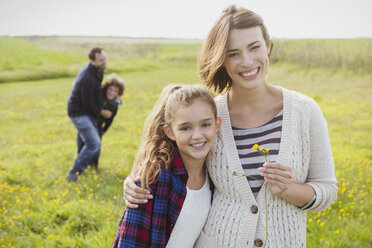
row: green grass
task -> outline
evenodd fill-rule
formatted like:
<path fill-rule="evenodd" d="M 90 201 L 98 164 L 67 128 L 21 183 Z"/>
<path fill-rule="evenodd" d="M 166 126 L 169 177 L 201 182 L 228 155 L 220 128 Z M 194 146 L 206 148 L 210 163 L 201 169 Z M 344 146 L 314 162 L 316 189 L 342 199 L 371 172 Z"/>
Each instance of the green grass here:
<path fill-rule="evenodd" d="M 135 39 L 115 37 L 105 37 L 101 38 L 93 37 L 34 37 L 20 37 L 16 38 L 0 37 L 0 82 L 34 80 L 65 77 L 73 77 L 86 62 L 89 49 L 94 46 L 101 46 L 107 51 L 110 66 L 109 71 L 126 73 L 134 71 L 145 71 L 170 67 L 196 67 L 196 59 L 199 53 L 202 41 L 196 40 L 189 41 L 158 39 Z M 340 71 L 356 73 L 360 75 L 372 73 L 372 39 L 328 40 L 274 40 L 274 47 L 271 57 L 271 64 L 294 65 L 300 66 L 304 70 L 324 68 L 331 73 Z"/>
<path fill-rule="evenodd" d="M 195 68 L 196 64 L 196 58 L 201 45 L 200 42 L 189 44 L 166 44 L 164 40 L 159 40 L 154 44 L 141 43 L 133 41 L 130 43 L 120 43 L 117 39 L 109 38 L 99 40 L 91 38 L 91 39 L 79 37 L 64 38 L 52 37 L 28 37 L 18 38 L 0 37 L 0 79 L 0 83 L 14 81 L 24 81 L 68 77 L 74 77 L 77 73 L 88 61 L 87 52 L 94 46 L 101 46 L 107 51 L 109 67 L 107 73 L 117 72 L 127 73 L 135 71 L 147 71 L 161 68 L 176 67 L 190 67 Z M 89 43 L 93 39 L 96 43 Z"/>
<path fill-rule="evenodd" d="M 36 80 L 39 75 L 35 73 L 35 80 L 30 81 L 4 82 L 0 84 L 0 108 L 2 116 L 0 123 L 0 247 L 108 247 L 112 245 L 118 223 L 125 207 L 122 198 L 122 181 L 129 173 L 139 144 L 143 122 L 161 90 L 167 83 L 184 83 L 191 84 L 200 82 L 196 73 L 195 59 L 199 44 L 120 44 L 103 42 L 109 49 L 108 55 L 115 54 L 115 58 L 109 60 L 109 71 L 114 71 L 127 82 L 127 86 L 122 105 L 112 126 L 103 139 L 100 165 L 104 174 L 98 175 L 92 170 L 87 170 L 77 184 L 67 183 L 64 178 L 76 158 L 75 129 L 66 114 L 66 104 L 75 77 L 55 78 Z M 328 123 L 339 188 L 337 201 L 327 210 L 319 213 L 308 213 L 307 247 L 371 247 L 372 171 L 372 144 L 370 140 L 372 125 L 372 76 L 368 71 L 359 72 L 322 66 L 307 68 L 302 63 L 275 62 L 271 66 L 270 81 L 313 97 L 320 105 Z M 12 45 L 14 51 L 35 51 L 42 65 L 26 63 L 35 56 L 24 55 L 24 64 L 16 62 L 12 70 L 1 67 L 0 73 L 12 73 L 15 78 L 26 69 L 33 71 L 41 66 L 49 67 L 45 61 L 58 61 L 60 68 L 71 65 L 62 58 L 71 56 L 77 58 L 71 75 L 75 75 L 86 62 L 86 47 L 91 47 L 92 43 L 70 44 L 64 44 L 58 41 L 42 40 L 31 42 L 17 39 Z M 9 52 L 17 62 L 22 59 Z"/>
<path fill-rule="evenodd" d="M 360 73 L 372 73 L 372 39 L 338 39 L 324 40 L 320 39 L 316 40 L 311 40 L 274 40 L 274 47 L 271 62 L 276 63 L 286 63 L 300 65 L 305 69 L 320 68 L 325 68 L 333 72 L 338 70 L 349 71 Z"/>
<path fill-rule="evenodd" d="M 0 82 L 20 80 L 32 80 L 48 78 L 56 78 L 76 75 L 77 70 L 86 62 L 86 59 L 75 54 L 41 49 L 26 40 L 17 38 L 0 37 Z"/>

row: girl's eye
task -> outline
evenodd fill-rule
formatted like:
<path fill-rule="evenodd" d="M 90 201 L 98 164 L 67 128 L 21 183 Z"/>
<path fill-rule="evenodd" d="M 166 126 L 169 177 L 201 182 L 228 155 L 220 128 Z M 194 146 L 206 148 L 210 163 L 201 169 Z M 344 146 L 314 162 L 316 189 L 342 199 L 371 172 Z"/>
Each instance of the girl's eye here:
<path fill-rule="evenodd" d="M 209 123 L 204 123 L 203 122 L 202 127 L 208 127 L 212 125 Z"/>
<path fill-rule="evenodd" d="M 190 127 L 184 126 L 186 127 L 181 127 L 180 130 L 183 131 L 187 131 L 191 129 Z"/>
<path fill-rule="evenodd" d="M 252 47 L 252 51 L 253 50 L 260 48 L 260 46 L 256 46 Z"/>

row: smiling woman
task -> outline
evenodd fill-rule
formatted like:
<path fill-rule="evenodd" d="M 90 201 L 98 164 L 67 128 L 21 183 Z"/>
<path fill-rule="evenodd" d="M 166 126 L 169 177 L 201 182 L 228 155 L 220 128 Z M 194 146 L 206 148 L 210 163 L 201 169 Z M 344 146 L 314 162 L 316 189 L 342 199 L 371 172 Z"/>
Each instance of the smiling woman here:
<path fill-rule="evenodd" d="M 320 211 L 329 207 L 336 198 L 337 190 L 333 161 L 326 122 L 317 103 L 312 99 L 304 95 L 269 83 L 267 78 L 272 42 L 261 17 L 250 10 L 231 6 L 225 9 L 212 28 L 203 47 L 199 67 L 199 75 L 206 85 L 222 95 L 215 98 L 218 114 L 222 119 L 221 127 L 211 154 L 206 161 L 209 173 L 215 187 L 211 208 L 205 225 L 194 247 L 263 247 L 306 247 L 306 210 Z M 129 192 L 138 192 L 126 198 L 127 204 L 139 203 L 138 199 L 148 197 L 138 195 L 139 190 L 134 187 L 131 179 L 127 179 L 124 186 L 130 188 Z M 265 161 L 258 151 L 250 150 L 256 144 L 270 150 L 270 161 Z M 235 176 L 246 173 L 247 177 Z"/>
<path fill-rule="evenodd" d="M 260 247 L 267 244 L 268 247 L 306 247 L 306 209 L 317 211 L 326 209 L 336 199 L 337 189 L 332 156 L 325 119 L 315 101 L 301 94 L 270 84 L 267 78 L 272 42 L 261 17 L 249 10 L 232 6 L 224 10 L 210 33 L 204 45 L 199 67 L 199 74 L 205 84 L 222 94 L 215 99 L 222 121 L 221 129 L 212 154 L 207 161 L 208 170 L 216 187 L 212 204 L 207 221 L 196 247 Z M 250 150 L 256 144 L 263 145 L 270 150 L 270 161 L 265 161 L 258 152 Z M 268 187 L 267 198 L 261 179 Z M 246 173 L 247 177 L 236 177 L 237 174 Z M 213 47 L 214 42 L 218 48 L 217 53 Z"/>

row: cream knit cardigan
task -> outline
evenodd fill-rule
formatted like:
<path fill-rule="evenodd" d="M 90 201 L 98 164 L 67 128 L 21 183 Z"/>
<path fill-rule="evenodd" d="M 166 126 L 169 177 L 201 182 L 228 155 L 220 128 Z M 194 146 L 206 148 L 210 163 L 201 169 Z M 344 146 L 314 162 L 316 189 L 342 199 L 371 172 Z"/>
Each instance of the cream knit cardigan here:
<path fill-rule="evenodd" d="M 256 199 L 253 194 L 246 178 L 233 176 L 233 172 L 243 173 L 235 143 L 228 111 L 227 94 L 215 98 L 218 110 L 218 114 L 223 120 L 213 149 L 207 159 L 208 171 L 215 187 L 212 204 L 207 221 L 194 247 L 202 248 L 233 247 L 254 247 L 254 239 L 265 240 L 265 231 L 266 225 L 265 216 L 264 187 L 262 187 Z M 317 103 L 312 99 L 299 93 L 282 88 L 283 96 L 283 117 L 281 143 L 277 161 L 292 167 L 292 181 L 301 184 L 305 183 L 311 185 L 317 193 L 317 200 L 310 210 L 315 211 L 321 211 L 329 207 L 337 197 L 337 189 L 332 154 L 328 134 L 326 122 Z M 295 248 L 306 247 L 306 212 L 280 198 L 272 195 L 268 186 L 267 192 L 268 238 L 266 247 L 275 248 Z M 258 213 L 254 214 L 250 209 L 254 205 L 258 206 Z"/>

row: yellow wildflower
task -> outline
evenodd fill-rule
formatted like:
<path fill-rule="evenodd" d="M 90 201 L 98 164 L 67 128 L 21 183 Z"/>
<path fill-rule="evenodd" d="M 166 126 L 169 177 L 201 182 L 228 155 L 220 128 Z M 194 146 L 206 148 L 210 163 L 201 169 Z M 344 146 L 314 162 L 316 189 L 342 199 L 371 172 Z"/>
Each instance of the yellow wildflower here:
<path fill-rule="evenodd" d="M 252 150 L 257 150 L 258 148 L 258 144 L 255 144 L 252 148 Z"/>

